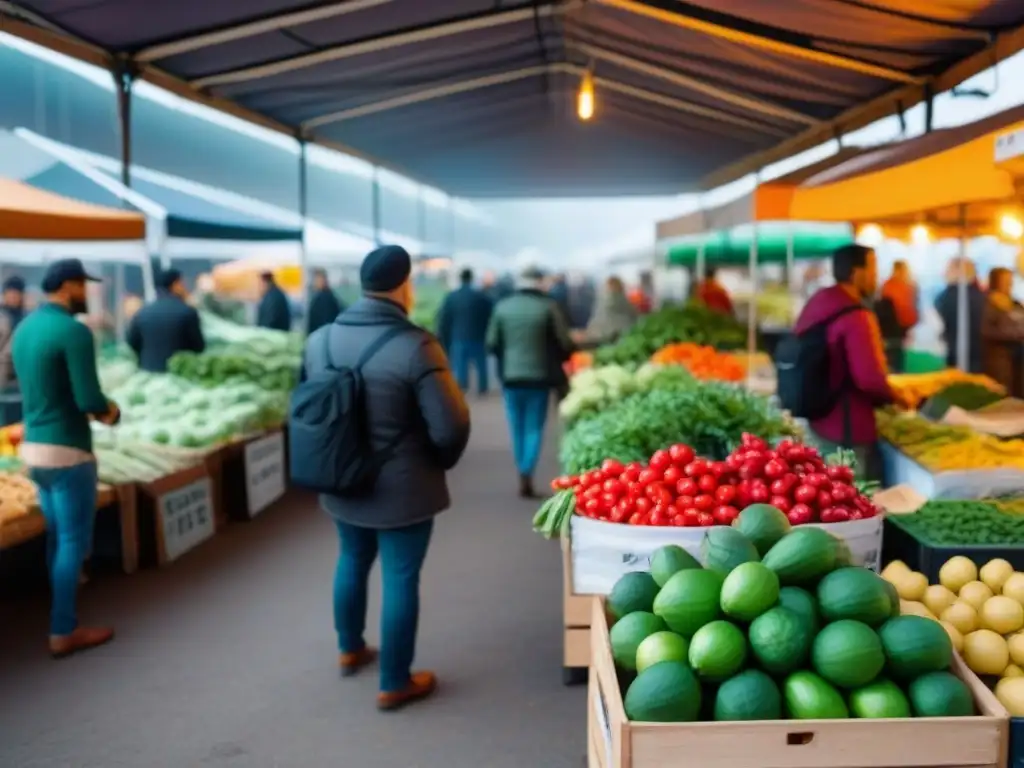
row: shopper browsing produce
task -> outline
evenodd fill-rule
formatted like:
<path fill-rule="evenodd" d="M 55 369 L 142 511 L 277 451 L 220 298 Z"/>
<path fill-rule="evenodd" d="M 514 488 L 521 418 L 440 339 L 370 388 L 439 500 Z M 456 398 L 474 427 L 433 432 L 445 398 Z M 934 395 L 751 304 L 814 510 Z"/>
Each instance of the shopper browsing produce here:
<path fill-rule="evenodd" d="M 86 311 L 86 281 L 96 282 L 79 260 L 71 259 L 50 263 L 41 284 L 48 301 L 23 320 L 15 334 L 12 349 L 14 367 L 24 393 L 24 441 L 20 450 L 38 490 L 40 508 L 47 522 L 52 602 L 49 645 L 52 656 L 59 657 L 104 644 L 113 638 L 113 629 L 78 625 L 76 599 L 82 565 L 90 550 L 97 495 L 97 471 L 92 442 L 91 418 L 106 424 L 116 423 L 120 415 L 118 407 L 103 395 L 97 376 L 95 343 L 89 329 L 74 318 Z"/>
<path fill-rule="evenodd" d="M 728 316 L 734 316 L 734 309 L 732 301 L 726 289 L 717 279 L 717 272 L 712 266 L 705 269 L 705 275 L 697 289 L 697 299 L 707 308 Z"/>
<path fill-rule="evenodd" d="M 587 346 L 613 342 L 634 325 L 638 317 L 637 311 L 626 295 L 624 283 L 617 277 L 612 276 L 608 278 L 601 292 L 597 298 L 593 313 L 582 337 Z"/>
<path fill-rule="evenodd" d="M 326 271 L 321 268 L 314 271 L 307 314 L 307 334 L 311 334 L 320 328 L 333 322 L 344 308 L 329 283 Z"/>
<path fill-rule="evenodd" d="M 847 245 L 836 250 L 831 261 L 837 285 L 818 290 L 800 313 L 795 329 L 797 347 L 791 347 L 797 354 L 778 363 L 780 370 L 779 394 L 784 406 L 809 419 L 812 430 L 828 454 L 843 446 L 856 452 L 859 467 L 868 477 L 881 477 L 874 412 L 876 407 L 894 402 L 895 397 L 887 381 L 887 368 L 881 336 L 875 316 L 863 303 L 875 293 L 877 286 L 877 265 L 875 251 L 860 245 Z M 801 413 L 798 405 L 807 405 L 811 400 L 786 402 L 794 398 L 793 386 L 804 389 L 805 394 L 815 394 L 814 408 Z M 808 353 L 819 349 L 821 366 L 814 369 L 798 367 L 809 360 Z M 787 367 L 792 373 L 782 376 Z"/>
<path fill-rule="evenodd" d="M 177 270 L 171 269 L 162 273 L 158 280 L 158 295 L 156 299 L 142 308 L 132 317 L 127 332 L 127 342 L 136 355 L 141 370 L 157 373 L 167 372 L 169 358 L 181 351 L 202 353 L 206 347 L 199 315 L 196 309 L 187 303 L 188 295 L 181 273 Z"/>
<path fill-rule="evenodd" d="M 918 295 L 917 287 L 913 281 L 907 261 L 898 260 L 894 262 L 892 274 L 882 287 L 878 313 L 884 339 L 888 364 L 891 372 L 900 373 L 904 368 L 904 349 L 909 331 L 918 324 L 919 314 L 917 305 Z M 885 317 L 890 318 L 890 322 L 882 322 Z"/>
<path fill-rule="evenodd" d="M 408 319 L 413 300 L 410 255 L 399 246 L 383 246 L 366 256 L 360 272 L 364 295 L 334 322 L 308 338 L 304 358 L 306 381 L 293 394 L 289 431 L 292 480 L 321 491 L 321 504 L 334 520 L 342 544 L 334 580 L 334 611 L 342 675 L 354 674 L 374 661 L 378 652 L 365 644 L 367 579 L 378 553 L 381 559 L 383 596 L 378 707 L 389 711 L 432 694 L 437 682 L 433 672 L 412 672 L 419 608 L 419 575 L 431 537 L 434 517 L 451 505 L 445 474 L 457 464 L 469 440 L 469 412 L 437 339 Z M 327 403 L 343 403 L 338 419 L 321 421 Z"/>
<path fill-rule="evenodd" d="M 257 310 L 257 325 L 262 328 L 272 329 L 282 331 L 290 331 L 292 323 L 292 311 L 287 297 L 285 293 L 276 282 L 273 273 L 265 272 L 260 275 L 262 295 Z"/>
<path fill-rule="evenodd" d="M 574 349 L 567 324 L 555 301 L 542 291 L 543 275 L 539 270 L 531 268 L 524 271 L 518 291 L 498 303 L 491 318 L 487 336 L 487 348 L 497 357 L 516 466 L 519 474 L 519 494 L 525 498 L 534 498 L 533 475 L 540 456 L 552 392 L 561 387 L 565 379 L 562 366 Z"/>
<path fill-rule="evenodd" d="M 475 371 L 478 395 L 486 395 L 489 388 L 489 361 L 486 346 L 486 334 L 494 304 L 484 292 L 473 285 L 473 271 L 465 268 L 460 274 L 460 287 L 446 295 L 437 317 L 438 337 L 448 354 L 458 383 L 464 392 L 469 390 L 470 368 Z"/>
<path fill-rule="evenodd" d="M 961 257 L 951 261 L 946 276 L 947 285 L 936 299 L 934 306 L 943 323 L 943 339 L 946 345 L 946 363 L 951 368 L 958 367 L 959 309 L 959 297 L 961 280 L 966 283 L 967 303 L 967 324 L 966 333 L 968 353 L 967 363 L 969 372 L 980 374 L 983 370 L 981 343 L 981 330 L 983 325 L 986 302 L 986 297 L 978 283 L 974 263 L 969 259 Z"/>

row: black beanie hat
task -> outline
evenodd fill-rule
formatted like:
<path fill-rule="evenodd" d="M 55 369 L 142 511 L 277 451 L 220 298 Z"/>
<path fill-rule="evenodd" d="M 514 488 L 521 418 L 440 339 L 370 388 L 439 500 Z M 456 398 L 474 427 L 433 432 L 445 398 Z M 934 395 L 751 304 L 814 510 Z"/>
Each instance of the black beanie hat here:
<path fill-rule="evenodd" d="M 360 275 L 362 291 L 376 293 L 386 293 L 394 290 L 401 286 L 409 277 L 411 273 L 411 258 L 406 250 L 400 246 L 394 245 L 385 245 L 374 250 L 366 256 L 361 266 Z"/>

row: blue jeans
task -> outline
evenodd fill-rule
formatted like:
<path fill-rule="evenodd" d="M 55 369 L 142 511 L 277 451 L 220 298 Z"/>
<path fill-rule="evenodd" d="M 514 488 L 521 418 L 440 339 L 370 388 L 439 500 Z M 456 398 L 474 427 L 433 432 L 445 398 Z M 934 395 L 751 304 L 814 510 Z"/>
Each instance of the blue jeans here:
<path fill-rule="evenodd" d="M 468 341 L 452 341 L 451 349 L 452 366 L 456 380 L 463 391 L 468 391 L 471 365 L 476 371 L 477 390 L 481 394 L 486 394 L 489 384 L 488 357 L 484 342 Z"/>
<path fill-rule="evenodd" d="M 381 645 L 380 652 L 380 689 L 384 692 L 401 691 L 409 685 L 411 666 L 414 659 L 419 609 L 419 587 L 420 573 L 431 537 L 433 519 L 406 527 L 391 529 L 372 529 L 355 526 L 335 520 L 341 543 L 334 584 L 334 616 L 340 651 L 344 653 L 357 653 L 365 647 L 364 635 L 367 607 L 367 583 L 370 570 L 379 553 L 381 559 L 382 583 Z"/>
<path fill-rule="evenodd" d="M 50 635 L 67 636 L 77 628 L 76 599 L 82 566 L 90 551 L 97 497 L 97 465 L 91 461 L 64 468 L 32 468 L 30 477 L 38 487 L 39 504 L 47 523 L 47 562 L 51 586 L 52 598 Z"/>
<path fill-rule="evenodd" d="M 550 391 L 545 387 L 523 387 L 509 386 L 504 389 L 505 408 L 510 430 L 514 460 L 521 476 L 532 476 L 538 463 L 543 443 L 544 432 L 549 405 Z"/>

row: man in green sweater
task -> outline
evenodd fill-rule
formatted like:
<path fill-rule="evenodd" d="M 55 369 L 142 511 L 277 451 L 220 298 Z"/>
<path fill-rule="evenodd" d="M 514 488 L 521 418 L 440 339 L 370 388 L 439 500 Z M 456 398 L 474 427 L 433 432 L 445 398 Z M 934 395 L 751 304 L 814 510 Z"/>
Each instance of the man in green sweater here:
<path fill-rule="evenodd" d="M 76 599 L 82 565 L 90 550 L 97 495 L 97 465 L 92 450 L 91 418 L 112 426 L 120 417 L 118 406 L 104 397 L 98 380 L 95 345 L 91 330 L 74 318 L 86 311 L 86 283 L 98 280 L 87 274 L 80 260 L 67 259 L 50 264 L 41 283 L 48 300 L 19 324 L 12 342 L 13 365 L 23 393 L 24 431 L 22 458 L 38 488 L 40 508 L 47 521 L 47 553 L 52 595 L 49 649 L 55 659 L 111 641 L 113 629 L 79 626 L 76 613 Z"/>

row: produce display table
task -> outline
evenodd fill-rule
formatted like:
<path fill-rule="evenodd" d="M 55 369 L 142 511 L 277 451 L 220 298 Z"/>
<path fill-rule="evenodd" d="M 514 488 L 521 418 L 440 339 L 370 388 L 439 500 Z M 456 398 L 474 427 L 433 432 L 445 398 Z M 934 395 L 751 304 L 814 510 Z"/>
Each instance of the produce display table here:
<path fill-rule="evenodd" d="M 582 683 L 586 678 L 585 670 L 590 664 L 591 604 L 594 596 L 606 596 L 625 573 L 648 569 L 654 551 L 668 544 L 677 544 L 699 559 L 701 544 L 707 528 L 651 527 L 627 526 L 574 516 L 570 525 L 570 538 L 562 541 L 563 573 L 563 682 L 568 685 Z M 883 518 L 879 516 L 862 520 L 833 524 L 817 524 L 809 526 L 823 528 L 846 542 L 850 549 L 853 562 L 877 571 L 882 560 L 883 546 Z"/>
<path fill-rule="evenodd" d="M 1024 492 L 1024 472 L 1016 469 L 994 469 L 932 472 L 887 441 L 880 441 L 885 480 L 887 486 L 908 485 L 927 499 L 978 499 Z"/>
<path fill-rule="evenodd" d="M 603 599 L 592 600 L 592 665 L 589 676 L 587 759 L 588 768 L 656 768 L 689 762 L 683 755 L 699 755 L 699 763 L 706 768 L 762 768 L 767 765 L 800 768 L 916 768 L 944 767 L 1001 768 L 1006 765 L 1009 724 L 1007 713 L 991 691 L 954 654 L 952 671 L 968 685 L 979 715 L 969 717 L 943 717 L 902 719 L 792 720 L 745 722 L 643 723 L 628 721 L 611 650 L 608 624 Z"/>

